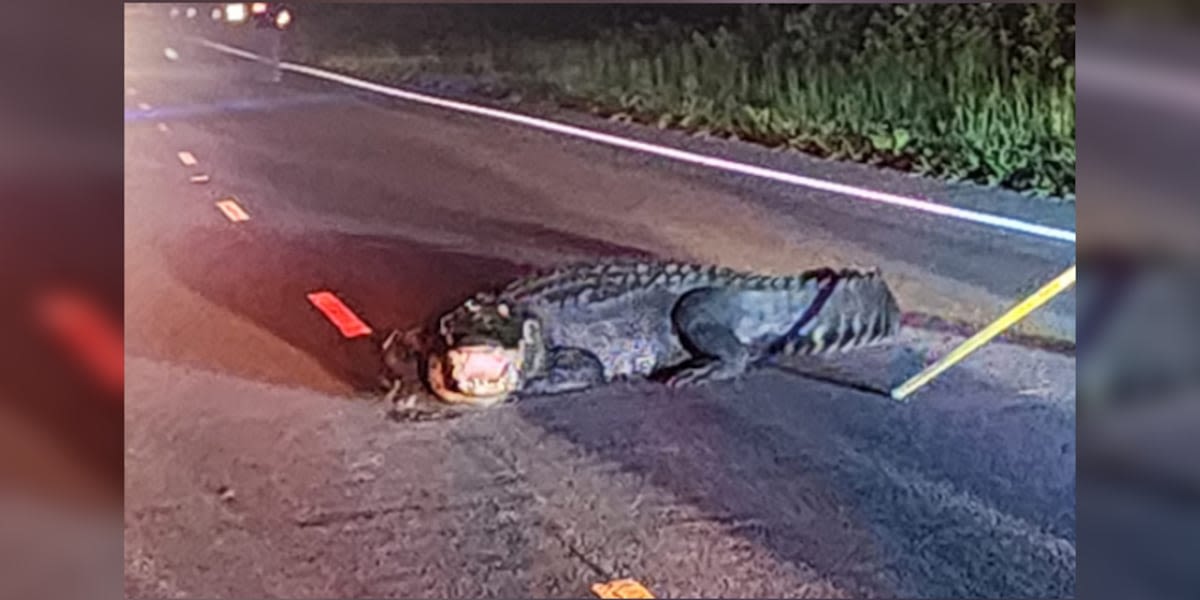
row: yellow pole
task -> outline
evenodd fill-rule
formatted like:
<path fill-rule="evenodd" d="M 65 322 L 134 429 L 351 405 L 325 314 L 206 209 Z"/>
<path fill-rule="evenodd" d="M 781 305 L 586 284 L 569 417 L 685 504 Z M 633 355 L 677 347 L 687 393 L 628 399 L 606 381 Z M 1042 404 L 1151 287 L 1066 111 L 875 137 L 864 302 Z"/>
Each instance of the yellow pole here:
<path fill-rule="evenodd" d="M 1076 266 L 1072 264 L 1070 268 L 1019 303 L 978 333 L 966 340 L 944 357 L 892 390 L 890 394 L 893 399 L 901 401 L 928 383 L 934 378 L 975 351 L 1033 311 L 1073 285 L 1076 279 Z"/>

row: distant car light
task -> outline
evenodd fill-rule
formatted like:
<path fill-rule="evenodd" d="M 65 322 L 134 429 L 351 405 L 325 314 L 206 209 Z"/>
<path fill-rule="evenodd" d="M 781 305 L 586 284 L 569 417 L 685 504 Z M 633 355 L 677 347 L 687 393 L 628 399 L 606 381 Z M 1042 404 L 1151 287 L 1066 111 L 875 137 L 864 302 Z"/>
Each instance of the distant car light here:
<path fill-rule="evenodd" d="M 225 17 L 228 22 L 238 23 L 246 21 L 247 13 L 245 4 L 239 3 L 233 3 L 225 5 Z"/>
<path fill-rule="evenodd" d="M 251 12 L 256 15 L 262 14 L 266 13 L 268 8 L 267 3 L 263 2 L 256 2 L 251 5 Z"/>
<path fill-rule="evenodd" d="M 221 20 L 223 12 L 221 8 L 213 8 L 210 14 L 213 21 L 214 20 Z"/>
<path fill-rule="evenodd" d="M 171 18 L 178 18 L 180 14 L 180 10 L 178 7 L 174 7 L 170 9 L 169 14 Z"/>
<path fill-rule="evenodd" d="M 284 29 L 291 23 L 292 19 L 290 12 L 286 9 L 282 9 L 277 14 L 275 18 L 275 25 L 280 29 Z"/>
<path fill-rule="evenodd" d="M 197 14 L 197 10 L 193 7 L 189 7 L 186 11 L 186 16 L 190 19 L 194 18 Z"/>

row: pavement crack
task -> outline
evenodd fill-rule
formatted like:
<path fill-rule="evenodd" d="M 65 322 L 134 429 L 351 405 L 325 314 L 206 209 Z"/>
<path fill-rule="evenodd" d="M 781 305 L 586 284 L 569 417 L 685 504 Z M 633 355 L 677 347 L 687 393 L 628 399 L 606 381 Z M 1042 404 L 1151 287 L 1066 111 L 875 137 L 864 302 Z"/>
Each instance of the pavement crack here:
<path fill-rule="evenodd" d="M 558 533 L 553 533 L 554 537 L 567 549 L 569 554 L 577 559 L 599 576 L 607 580 L 615 579 L 609 572 L 597 563 L 588 558 L 584 553 Z"/>
<path fill-rule="evenodd" d="M 523 472 L 513 459 L 504 452 L 504 448 L 496 446 L 490 436 L 463 436 L 460 441 L 470 440 L 480 447 L 489 451 L 482 454 L 476 453 L 476 458 L 501 466 L 504 471 L 495 473 L 499 476 L 503 476 L 508 485 L 519 485 L 527 490 L 529 497 L 543 507 L 552 506 L 548 498 L 541 494 L 531 485 Z M 589 557 L 585 552 L 570 541 L 564 533 L 566 529 L 552 515 L 545 515 L 545 529 L 549 535 L 566 549 L 569 556 L 574 557 L 598 576 L 608 580 L 614 579 L 611 572 Z"/>
<path fill-rule="evenodd" d="M 363 521 L 369 521 L 395 514 L 427 510 L 432 507 L 416 504 L 404 504 L 402 505 L 358 510 L 321 512 L 306 516 L 295 518 L 294 522 L 299 528 L 326 527 L 331 525 Z"/>

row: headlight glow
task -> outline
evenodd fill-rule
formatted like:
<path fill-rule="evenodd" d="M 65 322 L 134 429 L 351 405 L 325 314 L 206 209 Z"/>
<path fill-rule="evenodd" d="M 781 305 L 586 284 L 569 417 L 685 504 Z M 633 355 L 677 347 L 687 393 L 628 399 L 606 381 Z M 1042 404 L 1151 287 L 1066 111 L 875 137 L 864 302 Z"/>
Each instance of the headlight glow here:
<path fill-rule="evenodd" d="M 275 22 L 276 26 L 280 29 L 286 28 L 292 20 L 290 13 L 287 9 L 283 9 L 276 15 Z"/>
<path fill-rule="evenodd" d="M 256 2 L 251 5 L 251 12 L 256 15 L 263 14 L 267 11 L 267 3 L 263 2 Z"/>
<path fill-rule="evenodd" d="M 239 3 L 234 3 L 225 5 L 225 17 L 228 22 L 241 22 L 245 21 L 247 17 L 247 13 L 245 4 Z"/>

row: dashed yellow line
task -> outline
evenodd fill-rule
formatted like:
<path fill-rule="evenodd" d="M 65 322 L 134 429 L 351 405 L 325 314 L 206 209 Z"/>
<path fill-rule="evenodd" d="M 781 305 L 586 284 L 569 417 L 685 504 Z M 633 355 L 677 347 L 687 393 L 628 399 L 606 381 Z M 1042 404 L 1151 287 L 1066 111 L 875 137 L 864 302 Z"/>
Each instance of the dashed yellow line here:
<path fill-rule="evenodd" d="M 648 589 L 634 579 L 622 579 L 613 581 L 606 583 L 597 583 L 592 585 L 591 589 L 599 598 L 614 599 L 644 599 L 655 598 Z"/>
<path fill-rule="evenodd" d="M 229 220 L 235 222 L 243 222 L 249 220 L 250 216 L 246 212 L 233 198 L 226 198 L 216 203 L 216 205 Z"/>
<path fill-rule="evenodd" d="M 210 182 L 210 176 L 201 172 L 200 174 L 196 174 L 189 177 L 189 182 L 196 184 L 202 184 Z"/>
<path fill-rule="evenodd" d="M 198 160 L 196 158 L 191 152 L 185 151 L 180 151 L 177 155 L 179 160 L 183 165 L 188 166 L 194 166 L 198 164 Z"/>
<path fill-rule="evenodd" d="M 152 109 L 152 107 L 149 103 L 143 102 L 139 102 L 137 105 L 138 109 L 143 111 L 147 111 Z"/>
<path fill-rule="evenodd" d="M 160 122 L 156 124 L 156 128 L 161 132 L 166 133 L 170 131 L 169 127 L 166 123 Z"/>

